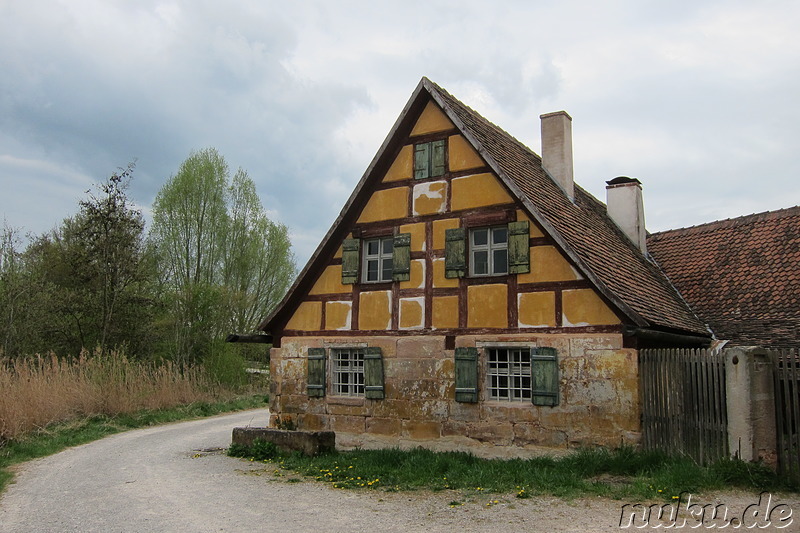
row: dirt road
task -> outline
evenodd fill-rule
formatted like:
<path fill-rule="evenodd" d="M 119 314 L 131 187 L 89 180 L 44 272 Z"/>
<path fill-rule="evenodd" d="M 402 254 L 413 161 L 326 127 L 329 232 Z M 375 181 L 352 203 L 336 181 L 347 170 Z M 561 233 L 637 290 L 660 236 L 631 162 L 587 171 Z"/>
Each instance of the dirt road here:
<path fill-rule="evenodd" d="M 619 531 L 620 502 L 600 499 L 565 502 L 552 498 L 517 500 L 510 494 L 466 498 L 459 493 L 397 493 L 344 491 L 317 482 L 299 482 L 290 475 L 274 476 L 275 467 L 227 457 L 221 450 L 229 445 L 233 426 L 264 424 L 266 410 L 255 410 L 212 418 L 127 432 L 25 464 L 18 472 L 17 480 L 0 500 L 0 533 L 43 532 L 274 532 L 325 531 L 333 532 L 376 531 L 474 532 L 513 529 L 524 531 Z M 450 507 L 452 500 L 467 501 L 462 505 Z"/>

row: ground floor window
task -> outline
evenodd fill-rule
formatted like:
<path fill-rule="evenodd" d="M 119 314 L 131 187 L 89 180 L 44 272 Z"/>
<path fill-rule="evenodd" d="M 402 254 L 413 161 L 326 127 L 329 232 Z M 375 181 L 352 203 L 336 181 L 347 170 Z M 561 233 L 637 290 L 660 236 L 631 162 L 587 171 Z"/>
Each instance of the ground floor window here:
<path fill-rule="evenodd" d="M 338 348 L 332 350 L 333 376 L 333 394 L 343 396 L 363 397 L 365 395 L 364 350 L 359 348 L 350 348 L 344 349 Z"/>
<path fill-rule="evenodd" d="M 531 401 L 532 393 L 531 380 L 531 354 L 529 348 L 517 349 L 490 348 L 487 352 L 487 364 L 488 391 L 490 400 L 519 401 Z"/>

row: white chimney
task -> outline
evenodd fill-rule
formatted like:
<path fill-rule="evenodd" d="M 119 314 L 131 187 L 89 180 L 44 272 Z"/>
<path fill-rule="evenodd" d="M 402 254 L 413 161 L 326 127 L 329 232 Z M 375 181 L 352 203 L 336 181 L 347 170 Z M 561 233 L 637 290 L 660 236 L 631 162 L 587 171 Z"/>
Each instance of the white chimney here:
<path fill-rule="evenodd" d="M 636 178 L 618 177 L 607 182 L 607 211 L 610 217 L 641 251 L 646 255 L 646 233 L 641 182 Z"/>
<path fill-rule="evenodd" d="M 564 111 L 559 111 L 540 115 L 541 123 L 542 162 L 545 169 L 571 200 L 574 198 L 573 164 L 571 116 Z"/>

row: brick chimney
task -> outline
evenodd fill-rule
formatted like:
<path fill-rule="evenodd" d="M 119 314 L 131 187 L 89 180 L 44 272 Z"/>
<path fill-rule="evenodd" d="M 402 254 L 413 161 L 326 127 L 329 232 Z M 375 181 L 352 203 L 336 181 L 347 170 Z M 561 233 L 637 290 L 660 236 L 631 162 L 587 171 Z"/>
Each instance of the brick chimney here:
<path fill-rule="evenodd" d="M 564 110 L 540 115 L 541 125 L 542 163 L 545 169 L 570 199 L 574 201 L 573 161 L 571 117 Z"/>
<path fill-rule="evenodd" d="M 646 254 L 646 233 L 641 182 L 637 179 L 621 176 L 607 182 L 607 211 L 610 217 L 617 225 L 644 254 Z"/>

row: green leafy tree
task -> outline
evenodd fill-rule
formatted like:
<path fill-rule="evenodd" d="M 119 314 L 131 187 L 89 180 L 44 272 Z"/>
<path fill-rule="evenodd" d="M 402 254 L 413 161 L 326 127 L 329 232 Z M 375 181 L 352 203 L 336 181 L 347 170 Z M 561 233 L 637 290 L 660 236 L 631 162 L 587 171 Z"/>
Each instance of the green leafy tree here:
<path fill-rule="evenodd" d="M 286 227 L 269 220 L 257 195 L 254 184 L 245 171 L 240 169 L 231 177 L 227 162 L 214 148 L 191 153 L 176 173 L 160 190 L 153 205 L 153 223 L 149 238 L 162 277 L 161 281 L 169 312 L 167 322 L 172 331 L 171 354 L 178 360 L 201 358 L 208 354 L 214 342 L 234 331 L 245 332 L 254 330 L 259 320 L 275 306 L 286 290 L 296 271 Z"/>
<path fill-rule="evenodd" d="M 97 187 L 97 194 L 88 191 L 88 198 L 80 202 L 80 210 L 75 216 L 65 219 L 58 228 L 49 233 L 36 237 L 19 257 L 20 266 L 16 275 L 17 291 L 27 307 L 23 333 L 17 327 L 13 332 L 16 353 L 27 353 L 53 351 L 75 354 L 84 348 L 99 348 L 104 352 L 119 346 L 127 346 L 132 354 L 147 355 L 152 339 L 150 332 L 155 301 L 152 297 L 154 274 L 145 256 L 144 243 L 144 221 L 140 211 L 131 205 L 126 194 L 134 167 L 130 165 Z"/>

